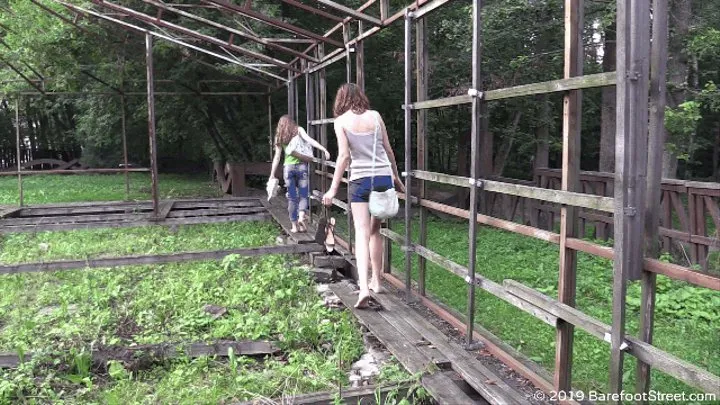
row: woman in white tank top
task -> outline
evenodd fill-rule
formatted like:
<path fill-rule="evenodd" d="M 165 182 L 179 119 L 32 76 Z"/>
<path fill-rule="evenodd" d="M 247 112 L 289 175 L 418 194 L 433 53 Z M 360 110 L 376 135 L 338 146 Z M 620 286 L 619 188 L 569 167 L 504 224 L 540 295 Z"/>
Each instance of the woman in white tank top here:
<path fill-rule="evenodd" d="M 371 290 L 377 293 L 381 292 L 381 278 L 383 250 L 382 236 L 380 234 L 381 220 L 370 216 L 368 205 L 370 191 L 384 191 L 393 187 L 403 193 L 405 190 L 399 176 L 394 153 L 390 144 L 384 122 L 378 112 L 369 109 L 369 102 L 363 91 L 354 84 L 344 84 L 337 92 L 333 111 L 335 116 L 334 127 L 339 151 L 333 180 L 329 190 L 323 197 L 323 203 L 329 206 L 337 193 L 345 169 L 350 165 L 350 204 L 355 228 L 355 250 L 360 286 L 359 296 L 356 308 L 367 308 Z M 369 267 L 372 267 L 372 280 L 368 280 Z"/>

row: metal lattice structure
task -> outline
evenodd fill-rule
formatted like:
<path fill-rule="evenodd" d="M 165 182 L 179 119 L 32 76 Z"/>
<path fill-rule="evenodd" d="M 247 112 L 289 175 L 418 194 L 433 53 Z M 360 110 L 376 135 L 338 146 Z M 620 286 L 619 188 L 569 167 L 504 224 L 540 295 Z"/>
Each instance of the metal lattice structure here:
<path fill-rule="evenodd" d="M 334 121 L 327 116 L 326 68 L 345 60 L 346 80 L 365 88 L 364 41 L 395 22 L 404 21 L 404 121 L 406 202 L 404 236 L 384 228 L 386 279 L 404 288 L 408 297 L 416 297 L 434 308 L 441 316 L 456 323 L 458 318 L 434 304 L 426 293 L 425 271 L 427 260 L 466 280 L 468 309 L 464 326 L 469 348 L 479 339 L 497 356 L 546 392 L 572 390 L 573 338 L 576 327 L 609 344 L 610 355 L 609 374 L 611 393 L 621 393 L 624 355 L 629 354 L 638 360 L 636 392 L 649 392 L 651 369 L 659 370 L 701 390 L 720 395 L 720 378 L 653 346 L 653 320 L 657 274 L 720 291 L 720 278 L 658 260 L 660 246 L 659 227 L 660 186 L 663 144 L 668 21 L 667 0 L 617 0 L 617 71 L 583 75 L 583 0 L 565 0 L 564 79 L 493 90 L 482 89 L 482 0 L 473 0 L 472 90 L 466 95 L 428 100 L 428 28 L 425 16 L 452 0 L 420 0 L 392 14 L 388 0 L 370 0 L 356 10 L 330 0 L 318 0 L 324 9 L 294 0 L 281 1 L 337 24 L 322 35 L 254 10 L 251 1 L 241 5 L 222 0 L 201 0 L 195 4 L 174 5 L 155 0 L 141 0 L 158 12 L 153 16 L 106 0 L 93 0 L 95 8 L 83 8 L 62 0 L 53 0 L 77 16 L 107 22 L 146 37 L 148 121 L 154 213 L 158 215 L 157 171 L 152 52 L 154 39 L 164 40 L 248 69 L 248 79 L 265 87 L 268 101 L 277 90 L 287 89 L 287 112 L 298 121 L 298 82 L 305 82 L 305 120 L 311 136 L 328 145 L 327 125 Z M 495 100 L 560 92 L 564 95 L 561 188 L 556 190 L 492 180 L 485 163 L 493 148 L 487 149 L 487 104 Z M 510 279 L 500 285 L 476 273 L 476 240 L 478 223 L 558 244 L 560 248 L 558 299 L 551 298 Z M 617 86 L 616 168 L 613 197 L 584 194 L 580 187 L 580 141 L 582 89 Z M 475 325 L 475 296 L 478 288 L 542 320 L 556 330 L 555 368 L 552 376 L 526 359 L 520 359 Z M 471 169 L 469 178 L 427 171 L 427 109 L 469 104 L 472 112 Z M 575 309 L 577 251 L 614 260 L 612 325 L 608 325 Z M 490 193 L 515 196 L 560 205 L 561 231 L 557 233 L 488 216 L 485 207 Z M 468 266 L 459 265 L 427 248 L 427 218 L 430 210 L 468 219 L 469 235 Z M 576 229 L 580 207 L 614 217 L 614 249 L 582 240 Z M 210 8 L 259 21 L 292 37 L 264 38 L 193 14 L 194 7 Z M 470 209 L 466 210 L 427 200 L 427 185 L 430 181 L 469 189 Z M 625 334 L 627 282 L 639 281 L 642 286 L 640 337 Z M 326 192 L 334 163 L 318 158 L 312 165 L 313 185 L 318 193 Z M 224 31 L 226 39 L 209 36 L 164 19 L 170 13 Z M 405 278 L 403 282 L 389 273 L 391 243 L 400 244 L 405 254 Z M 284 60 L 237 45 L 234 38 L 242 38 L 284 55 Z M 411 241 L 412 203 L 420 208 L 419 242 Z M 412 256 L 418 255 L 417 289 L 412 286 Z M 344 203 L 336 202 L 347 211 L 348 234 L 345 246 L 352 240 L 352 219 Z M 38 6 L 81 29 L 74 21 L 32 0 Z M 413 139 L 417 147 L 417 168 L 411 167 Z M 310 44 L 303 52 L 287 46 L 300 43 Z M 351 38 L 351 24 L 357 24 L 358 35 Z M 420 192 L 412 196 L 413 184 L 417 182 Z M 41 93 L 42 87 L 28 79 Z M 417 125 L 413 134 L 413 114 Z"/>

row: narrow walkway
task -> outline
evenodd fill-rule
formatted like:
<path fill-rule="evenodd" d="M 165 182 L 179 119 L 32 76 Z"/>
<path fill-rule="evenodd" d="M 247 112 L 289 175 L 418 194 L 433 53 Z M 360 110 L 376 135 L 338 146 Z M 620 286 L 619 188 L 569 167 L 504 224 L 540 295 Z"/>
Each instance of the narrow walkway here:
<path fill-rule="evenodd" d="M 459 345 L 450 341 L 448 337 L 397 297 L 390 293 L 375 295 L 376 301 L 382 308 L 358 310 L 352 308 L 358 297 L 353 292 L 354 286 L 344 281 L 330 286 L 331 289 L 353 313 L 362 325 L 368 328 L 400 362 L 409 372 L 422 374 L 421 382 L 439 404 L 530 404 L 524 394 L 507 385 L 502 379 L 475 359 L 474 355 Z"/>

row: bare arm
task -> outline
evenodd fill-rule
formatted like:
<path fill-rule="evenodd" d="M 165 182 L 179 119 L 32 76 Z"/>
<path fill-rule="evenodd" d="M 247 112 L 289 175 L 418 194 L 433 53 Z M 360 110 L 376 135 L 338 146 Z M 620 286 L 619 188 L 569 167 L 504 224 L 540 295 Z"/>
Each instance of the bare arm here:
<path fill-rule="evenodd" d="M 323 202 L 327 205 L 332 204 L 332 199 L 337 193 L 344 173 L 350 162 L 350 152 L 347 137 L 339 123 L 336 121 L 334 125 L 334 129 L 336 134 L 338 146 L 338 154 L 335 171 L 330 189 L 323 198 Z"/>
<path fill-rule="evenodd" d="M 382 118 L 378 112 L 378 119 L 383 138 L 383 145 L 385 149 L 387 155 L 390 162 L 393 173 L 393 179 L 395 186 L 402 192 L 406 191 L 403 185 L 398 171 L 395 154 L 390 143 L 385 124 Z"/>
<path fill-rule="evenodd" d="M 330 156 L 329 152 L 324 146 L 320 144 L 309 136 L 303 128 L 299 127 L 298 127 L 301 138 L 307 142 L 313 147 L 320 150 L 325 154 L 326 160 L 329 160 Z"/>
<path fill-rule="evenodd" d="M 280 146 L 276 145 L 275 147 L 275 151 L 272 163 L 271 169 L 270 178 L 274 178 L 277 171 L 277 169 L 279 165 L 282 153 L 282 149 Z"/>

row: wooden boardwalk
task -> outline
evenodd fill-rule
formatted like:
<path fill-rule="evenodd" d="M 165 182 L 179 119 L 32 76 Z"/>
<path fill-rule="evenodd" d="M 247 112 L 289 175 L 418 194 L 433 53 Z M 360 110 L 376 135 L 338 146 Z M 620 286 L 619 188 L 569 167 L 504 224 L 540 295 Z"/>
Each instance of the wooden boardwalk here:
<path fill-rule="evenodd" d="M 355 310 L 353 306 L 357 299 L 352 287 L 347 281 L 330 285 L 331 289 L 354 314 L 362 325 L 368 328 L 400 362 L 409 372 L 422 374 L 421 381 L 423 385 L 439 404 L 530 404 L 524 395 L 508 385 L 497 375 L 480 363 L 471 352 L 466 351 L 463 347 L 450 341 L 448 337 L 425 319 L 422 315 L 408 306 L 397 297 L 390 293 L 375 295 L 375 300 L 381 305 L 381 309 Z"/>

